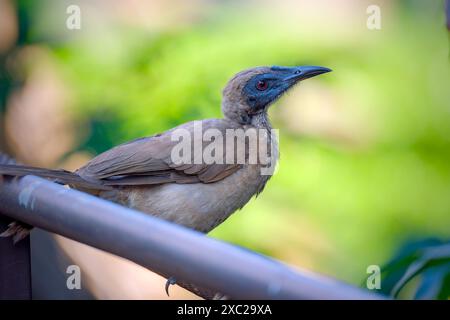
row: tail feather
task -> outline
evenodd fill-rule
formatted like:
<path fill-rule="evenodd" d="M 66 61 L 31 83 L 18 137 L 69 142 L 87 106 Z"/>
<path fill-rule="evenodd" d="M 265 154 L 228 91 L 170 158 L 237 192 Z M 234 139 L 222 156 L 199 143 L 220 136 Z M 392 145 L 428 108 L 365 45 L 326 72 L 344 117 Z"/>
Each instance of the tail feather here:
<path fill-rule="evenodd" d="M 1 186 L 3 176 L 19 177 L 27 175 L 34 175 L 49 179 L 55 182 L 68 185 L 87 192 L 96 191 L 92 193 L 102 190 L 110 190 L 112 187 L 103 186 L 101 182 L 97 183 L 87 181 L 76 174 L 65 170 L 54 170 L 27 166 L 19 165 L 15 160 L 4 153 L 0 152 L 0 188 Z M 7 237 L 12 237 L 14 244 L 25 238 L 30 232 L 33 226 L 27 224 L 19 221 L 14 221 L 8 224 L 8 228 L 4 231 L 0 233 L 0 238 Z"/>
<path fill-rule="evenodd" d="M 49 169 L 34 167 L 20 165 L 8 164 L 0 164 L 0 175 L 8 176 L 12 176 L 19 177 L 27 175 L 34 175 L 45 178 L 53 180 L 55 182 L 72 186 L 78 188 L 100 190 L 109 190 L 112 188 L 99 183 L 95 183 L 87 181 L 76 174 L 72 172 L 60 169 Z"/>

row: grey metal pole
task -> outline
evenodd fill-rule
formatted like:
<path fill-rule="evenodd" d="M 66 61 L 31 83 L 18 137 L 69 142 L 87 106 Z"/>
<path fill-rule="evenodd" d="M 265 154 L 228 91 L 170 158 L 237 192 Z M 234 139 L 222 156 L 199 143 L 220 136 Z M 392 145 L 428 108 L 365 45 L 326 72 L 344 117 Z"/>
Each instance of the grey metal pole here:
<path fill-rule="evenodd" d="M 27 176 L 0 185 L 0 212 L 27 223 L 126 258 L 139 264 L 163 276 L 170 276 L 209 290 L 222 293 L 234 299 L 379 299 L 383 297 L 364 290 L 327 278 L 309 273 L 296 271 L 281 263 L 260 255 L 208 237 L 202 234 L 148 215 L 48 181 L 34 176 Z"/>

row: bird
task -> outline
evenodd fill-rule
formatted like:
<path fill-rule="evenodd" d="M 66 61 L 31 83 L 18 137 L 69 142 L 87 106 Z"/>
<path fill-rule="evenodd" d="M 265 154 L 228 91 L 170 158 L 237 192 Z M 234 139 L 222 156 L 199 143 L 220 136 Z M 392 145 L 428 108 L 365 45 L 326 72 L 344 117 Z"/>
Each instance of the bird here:
<path fill-rule="evenodd" d="M 195 136 L 196 125 L 201 127 L 200 146 L 207 148 L 210 141 L 204 141 L 202 134 L 209 130 L 226 137 L 229 131 L 254 129 L 266 133 L 259 142 L 272 145 L 273 156 L 270 165 L 274 165 L 278 157 L 277 139 L 271 135 L 272 127 L 268 117 L 268 109 L 284 94 L 301 81 L 331 71 L 331 69 L 318 66 L 265 66 L 247 69 L 236 74 L 228 82 L 222 92 L 221 108 L 223 117 L 219 119 L 209 119 L 187 122 L 165 132 L 123 143 L 98 155 L 81 167 L 73 172 L 63 170 L 39 168 L 15 164 L 0 164 L 0 176 L 18 177 L 31 174 L 42 177 L 146 213 L 201 232 L 207 233 L 223 222 L 233 213 L 244 206 L 252 197 L 258 195 L 264 188 L 272 174 L 262 174 L 261 170 L 270 164 L 258 160 L 250 164 L 249 141 L 248 137 L 242 136 L 232 137 L 245 144 L 245 161 L 218 161 L 211 163 L 191 160 L 197 156 L 194 149 L 193 155 L 186 162 L 174 161 L 173 151 L 180 142 L 173 137 L 181 131 Z M 16 242 L 25 237 L 30 226 L 15 221 L 1 236 L 12 236 Z M 189 142 L 195 145 L 199 137 L 192 137 Z M 226 159 L 226 151 L 217 158 Z"/>

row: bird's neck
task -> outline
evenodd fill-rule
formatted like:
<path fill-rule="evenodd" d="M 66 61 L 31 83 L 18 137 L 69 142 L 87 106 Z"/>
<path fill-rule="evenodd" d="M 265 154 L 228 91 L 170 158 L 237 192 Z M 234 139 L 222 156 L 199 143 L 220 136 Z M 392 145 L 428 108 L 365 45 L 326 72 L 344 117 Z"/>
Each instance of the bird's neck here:
<path fill-rule="evenodd" d="M 266 111 L 264 111 L 257 114 L 253 115 L 250 121 L 251 125 L 252 125 L 257 128 L 263 128 L 269 130 L 273 129 L 269 120 L 268 115 Z"/>

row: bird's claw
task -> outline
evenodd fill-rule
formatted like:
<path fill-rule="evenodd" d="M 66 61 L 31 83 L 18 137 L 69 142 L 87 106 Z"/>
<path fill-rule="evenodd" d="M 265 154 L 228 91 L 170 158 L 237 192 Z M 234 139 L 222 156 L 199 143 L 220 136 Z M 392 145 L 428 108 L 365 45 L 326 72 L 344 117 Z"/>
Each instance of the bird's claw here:
<path fill-rule="evenodd" d="M 16 222 L 13 222 L 8 225 L 8 227 L 4 232 L 0 233 L 0 238 L 12 237 L 13 241 L 14 244 L 18 243 L 21 240 L 25 238 L 29 235 L 30 231 L 29 229 L 24 226 L 20 223 Z"/>
<path fill-rule="evenodd" d="M 172 285 L 176 284 L 176 279 L 175 277 L 172 277 L 168 278 L 166 283 L 165 285 L 165 289 L 167 296 L 171 296 L 169 294 L 169 289 L 170 285 Z"/>

